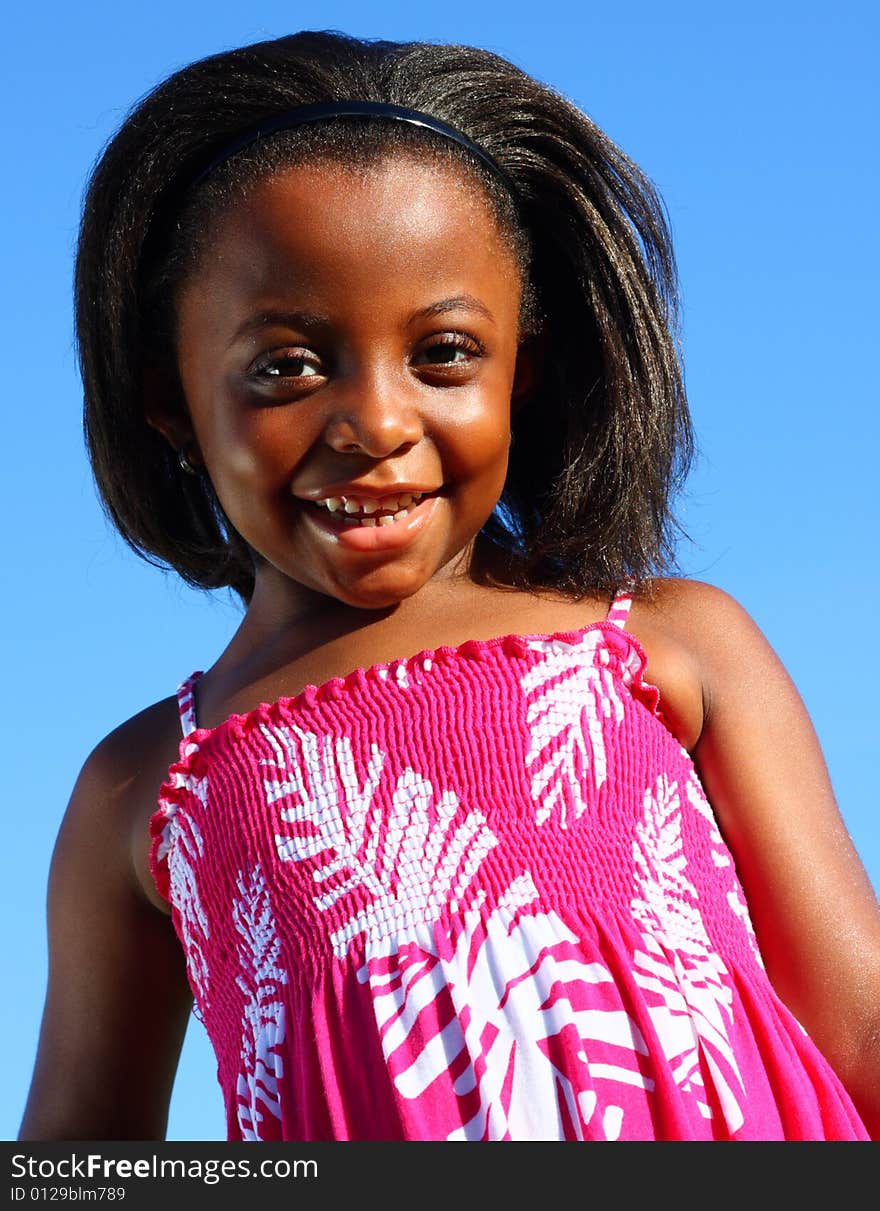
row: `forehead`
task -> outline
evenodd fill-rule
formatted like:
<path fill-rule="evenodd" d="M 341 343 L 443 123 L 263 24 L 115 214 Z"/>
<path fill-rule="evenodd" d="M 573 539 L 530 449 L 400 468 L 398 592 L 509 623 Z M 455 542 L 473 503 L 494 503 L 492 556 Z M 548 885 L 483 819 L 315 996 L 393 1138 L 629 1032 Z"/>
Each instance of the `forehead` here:
<path fill-rule="evenodd" d="M 392 283 L 409 283 L 427 288 L 444 285 L 452 278 L 467 278 L 472 288 L 511 294 L 514 306 L 518 301 L 520 275 L 509 238 L 499 227 L 493 208 L 478 182 L 453 165 L 396 156 L 365 167 L 324 161 L 283 168 L 252 183 L 216 217 L 188 286 L 259 291 L 279 284 L 340 291 L 364 288 L 366 277 L 378 296 L 387 293 Z"/>

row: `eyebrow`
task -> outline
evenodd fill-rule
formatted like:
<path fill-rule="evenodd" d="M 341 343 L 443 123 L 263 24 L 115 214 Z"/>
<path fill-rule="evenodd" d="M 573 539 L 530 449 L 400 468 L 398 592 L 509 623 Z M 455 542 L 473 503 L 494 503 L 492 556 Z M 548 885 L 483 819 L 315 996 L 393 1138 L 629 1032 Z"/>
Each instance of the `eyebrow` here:
<path fill-rule="evenodd" d="M 408 318 L 407 325 L 410 325 L 419 319 L 430 318 L 456 310 L 469 311 L 481 315 L 489 321 L 494 324 L 495 318 L 489 308 L 477 298 L 466 293 L 447 298 L 431 304 L 427 307 L 414 311 Z"/>
<path fill-rule="evenodd" d="M 306 332 L 329 327 L 331 323 L 329 316 L 307 311 L 272 311 L 257 313 L 243 322 L 236 330 L 233 336 L 235 340 L 273 325 L 298 328 Z"/>
<path fill-rule="evenodd" d="M 244 322 L 236 331 L 233 339 L 238 339 L 271 325 L 286 326 L 312 332 L 333 325 L 329 316 L 305 310 L 272 311 L 256 314 Z M 476 297 L 466 293 L 439 300 L 414 311 L 407 317 L 406 326 L 410 326 L 421 319 L 431 318 L 455 311 L 468 311 L 482 316 L 494 325 L 495 317 L 488 307 Z"/>

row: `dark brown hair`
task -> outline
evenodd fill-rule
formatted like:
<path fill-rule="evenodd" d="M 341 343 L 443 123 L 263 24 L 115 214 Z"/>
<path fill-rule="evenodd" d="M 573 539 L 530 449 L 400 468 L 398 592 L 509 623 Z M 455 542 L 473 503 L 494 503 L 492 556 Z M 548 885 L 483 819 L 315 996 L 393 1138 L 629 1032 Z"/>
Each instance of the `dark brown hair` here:
<path fill-rule="evenodd" d="M 186 476 L 168 444 L 144 419 L 144 381 L 150 367 L 173 365 L 173 305 L 175 290 L 198 254 L 211 216 L 251 180 L 283 164 L 324 157 L 371 163 L 395 151 L 444 157 L 461 165 L 480 182 L 517 257 L 524 279 L 521 337 L 542 329 L 544 356 L 534 396 L 514 417 L 515 438 L 504 495 L 480 537 L 477 550 L 503 549 L 514 584 L 554 587 L 572 595 L 612 591 L 627 577 L 637 584 L 675 567 L 676 520 L 671 504 L 690 467 L 694 444 L 679 359 L 675 262 L 661 200 L 645 175 L 576 105 L 495 53 L 468 46 L 358 39 L 333 31 L 306 31 L 207 57 L 176 72 L 134 107 L 97 162 L 85 192 L 75 275 L 76 335 L 84 391 L 86 443 L 100 497 L 109 518 L 136 553 L 203 589 L 230 586 L 247 602 L 254 584 L 253 554 L 227 520 L 206 476 Z M 380 119 L 334 119 L 274 136 L 228 160 L 193 191 L 181 192 L 198 164 L 251 123 L 300 104 L 340 100 L 382 101 L 421 110 L 461 130 L 494 158 L 511 182 L 509 190 L 468 151 L 430 131 Z"/>

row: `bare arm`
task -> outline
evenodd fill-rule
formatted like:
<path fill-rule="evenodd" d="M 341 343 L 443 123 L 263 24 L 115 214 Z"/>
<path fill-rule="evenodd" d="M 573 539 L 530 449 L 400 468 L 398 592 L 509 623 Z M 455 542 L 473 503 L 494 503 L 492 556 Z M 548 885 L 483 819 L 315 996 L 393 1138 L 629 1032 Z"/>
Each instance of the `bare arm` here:
<path fill-rule="evenodd" d="M 692 754 L 722 830 L 734 856 L 769 976 L 776 990 L 839 1074 L 873 1137 L 880 1138 L 880 905 L 838 810 L 822 750 L 806 709 L 786 670 L 753 620 L 732 597 L 710 586 L 688 581 L 675 590 L 675 628 L 696 654 L 702 673 L 705 708 L 704 727 Z"/>
<path fill-rule="evenodd" d="M 99 745 L 86 762 L 77 781 L 55 845 L 48 886 L 48 986 L 33 1077 L 19 1134 L 21 1140 L 164 1139 L 171 1090 L 191 1004 L 182 953 L 169 917 L 150 902 L 138 880 L 132 858 L 132 828 L 145 816 L 136 788 L 143 769 L 131 756 L 138 729 L 121 729 Z"/>

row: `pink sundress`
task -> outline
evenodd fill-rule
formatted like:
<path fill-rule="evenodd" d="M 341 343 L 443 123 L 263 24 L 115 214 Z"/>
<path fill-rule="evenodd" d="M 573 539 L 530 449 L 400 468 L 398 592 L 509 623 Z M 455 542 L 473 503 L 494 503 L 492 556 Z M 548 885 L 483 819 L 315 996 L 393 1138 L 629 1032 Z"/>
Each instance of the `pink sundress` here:
<path fill-rule="evenodd" d="M 773 990 L 763 969 L 738 876 L 690 757 L 664 724 L 658 690 L 645 681 L 646 653 L 625 626 L 631 597 L 618 592 L 606 619 L 571 632 L 474 641 L 355 671 L 203 730 L 196 725 L 196 672 L 178 690 L 184 738 L 151 822 L 151 868 L 183 947 L 196 1008 L 215 1049 L 230 1140 L 867 1140 L 869 1136 L 835 1073 Z"/>

